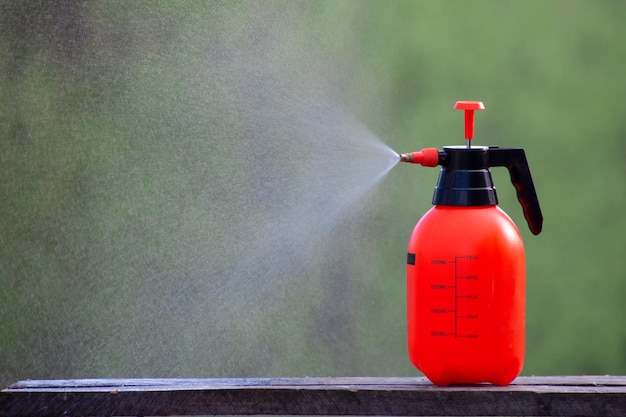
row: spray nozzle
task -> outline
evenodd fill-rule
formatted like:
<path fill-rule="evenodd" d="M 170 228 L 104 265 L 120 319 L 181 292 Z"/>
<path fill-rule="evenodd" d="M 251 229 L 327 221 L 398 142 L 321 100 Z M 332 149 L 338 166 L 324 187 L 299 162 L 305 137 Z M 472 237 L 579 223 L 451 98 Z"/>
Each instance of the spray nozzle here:
<path fill-rule="evenodd" d="M 400 156 L 401 162 L 420 164 L 427 167 L 435 167 L 441 163 L 440 158 L 440 153 L 441 151 L 435 148 L 426 148 L 419 151 L 402 154 Z"/>

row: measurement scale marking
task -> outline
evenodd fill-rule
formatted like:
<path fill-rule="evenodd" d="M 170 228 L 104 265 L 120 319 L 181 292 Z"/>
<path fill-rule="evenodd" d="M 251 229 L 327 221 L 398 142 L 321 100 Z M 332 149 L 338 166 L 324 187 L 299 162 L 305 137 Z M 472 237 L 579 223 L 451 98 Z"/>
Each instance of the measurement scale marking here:
<path fill-rule="evenodd" d="M 461 258 L 466 258 L 464 257 L 455 257 L 454 262 L 454 299 L 454 311 L 455 309 L 454 318 L 454 333 L 455 337 L 458 337 L 458 298 L 459 298 L 457 289 L 458 285 L 457 278 L 458 280 L 458 273 L 457 264 L 458 266 L 457 260 Z"/>
<path fill-rule="evenodd" d="M 478 314 L 472 314 L 458 315 L 458 299 L 475 300 L 479 298 L 478 294 L 459 294 L 458 289 L 458 279 L 473 280 L 478 280 L 478 275 L 472 274 L 460 275 L 458 265 L 459 259 L 476 260 L 477 256 L 471 255 L 466 256 L 455 256 L 453 260 L 441 259 L 437 259 L 431 260 L 431 264 L 444 265 L 454 264 L 454 285 L 447 285 L 443 283 L 439 283 L 431 284 L 431 289 L 440 290 L 454 289 L 454 309 L 436 308 L 430 309 L 433 314 L 454 314 L 454 332 L 436 331 L 432 331 L 430 336 L 452 336 L 458 338 L 477 338 L 480 336 L 476 333 L 472 333 L 460 334 L 458 330 L 458 319 L 473 320 L 478 319 Z"/>

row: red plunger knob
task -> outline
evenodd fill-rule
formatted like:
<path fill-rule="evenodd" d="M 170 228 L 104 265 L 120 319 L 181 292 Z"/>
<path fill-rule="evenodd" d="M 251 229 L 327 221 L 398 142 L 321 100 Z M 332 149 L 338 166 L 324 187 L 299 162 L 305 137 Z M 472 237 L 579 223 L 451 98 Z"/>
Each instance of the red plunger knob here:
<path fill-rule="evenodd" d="M 470 140 L 474 137 L 474 110 L 484 110 L 485 108 L 484 104 L 480 101 L 457 101 L 454 106 L 454 110 L 464 110 L 465 119 L 464 124 L 465 139 Z"/>

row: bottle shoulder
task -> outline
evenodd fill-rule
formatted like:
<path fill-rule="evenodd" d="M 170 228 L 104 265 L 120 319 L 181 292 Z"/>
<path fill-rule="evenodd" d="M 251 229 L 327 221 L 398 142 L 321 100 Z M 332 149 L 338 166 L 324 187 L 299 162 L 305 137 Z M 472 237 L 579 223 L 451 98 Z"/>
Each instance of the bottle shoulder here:
<path fill-rule="evenodd" d="M 523 244 L 521 235 L 517 227 L 506 213 L 497 206 L 466 207 L 434 206 L 422 217 L 413 230 L 409 243 L 409 252 L 423 251 L 455 251 L 462 250 L 468 253 L 474 251 L 478 248 L 489 248 L 487 252 L 493 252 L 497 248 L 523 257 Z"/>
<path fill-rule="evenodd" d="M 483 232 L 503 230 L 509 232 L 513 232 L 519 235 L 519 231 L 509 216 L 502 209 L 495 205 L 491 206 L 466 207 L 452 206 L 443 206 L 437 205 L 430 209 L 420 220 L 416 226 L 416 229 L 432 229 L 441 233 L 461 234 L 470 231 Z"/>

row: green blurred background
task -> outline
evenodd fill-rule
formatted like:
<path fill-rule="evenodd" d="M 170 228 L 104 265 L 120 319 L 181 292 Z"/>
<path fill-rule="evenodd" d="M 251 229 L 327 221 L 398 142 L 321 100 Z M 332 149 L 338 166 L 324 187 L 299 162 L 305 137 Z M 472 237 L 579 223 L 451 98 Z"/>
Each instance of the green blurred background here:
<path fill-rule="evenodd" d="M 176 310 L 169 304 L 172 288 L 192 273 L 179 258 L 199 257 L 207 245 L 237 245 L 237 236 L 226 242 L 213 242 L 201 202 L 228 201 L 232 194 L 211 190 L 210 175 L 225 176 L 241 184 L 253 175 L 252 167 L 241 165 L 210 136 L 217 126 L 228 137 L 227 119 L 238 109 L 198 109 L 203 98 L 194 96 L 194 82 L 204 91 L 218 91 L 225 73 L 211 70 L 222 55 L 246 54 L 251 45 L 239 46 L 242 39 L 251 39 L 277 55 L 268 59 L 279 83 L 282 71 L 306 84 L 311 77 L 337 77 L 325 86 L 340 86 L 341 106 L 398 153 L 462 142 L 461 114 L 451 110 L 455 100 L 482 100 L 488 109 L 476 115 L 476 141 L 485 144 L 525 148 L 544 215 L 544 230 L 537 238 L 528 231 L 506 171 L 494 170 L 501 205 L 519 226 L 527 249 L 527 353 L 524 374 L 626 374 L 626 259 L 624 207 L 626 200 L 626 125 L 624 97 L 626 90 L 626 3 L 619 1 L 538 0 L 520 1 L 399 1 L 209 2 L 175 1 L 28 2 L 3 0 L 0 9 L 0 385 L 28 378 L 188 376 L 417 375 L 406 357 L 404 321 L 404 260 L 407 240 L 415 223 L 429 207 L 437 171 L 397 165 L 376 189 L 367 215 L 349 229 L 368 251 L 361 260 L 345 267 L 336 278 L 367 282 L 345 307 L 355 310 L 338 324 L 314 311 L 338 300 L 332 291 L 321 292 L 292 327 L 274 327 L 290 317 L 289 301 L 274 310 L 257 312 L 255 324 L 233 323 L 233 314 L 220 317 L 226 332 L 243 332 L 266 352 L 257 360 L 253 350 L 236 359 L 209 345 L 199 347 L 193 331 L 202 332 L 202 317 L 188 318 L 184 296 Z M 164 309 L 193 329 L 160 330 L 157 319 Z M 308 274 L 333 275 L 337 261 L 328 253 L 328 265 L 322 255 Z M 166 277 L 144 301 L 133 304 L 126 294 L 144 294 L 152 276 Z M 196 57 L 216 40 L 230 46 L 206 61 Z M 162 219 L 162 202 L 185 211 L 181 221 Z M 308 313 L 320 332 L 311 334 Z M 173 242 L 185 230 L 185 246 Z M 183 132 L 182 145 L 174 141 Z"/>

